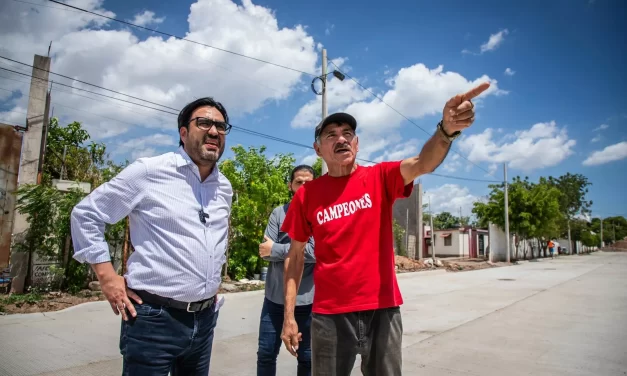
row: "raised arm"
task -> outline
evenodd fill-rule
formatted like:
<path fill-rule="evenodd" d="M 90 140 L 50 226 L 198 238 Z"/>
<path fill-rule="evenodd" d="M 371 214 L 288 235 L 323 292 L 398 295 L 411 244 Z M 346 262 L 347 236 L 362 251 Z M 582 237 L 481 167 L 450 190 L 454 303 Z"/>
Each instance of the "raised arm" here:
<path fill-rule="evenodd" d="M 456 95 L 447 102 L 444 108 L 442 121 L 435 133 L 424 145 L 419 155 L 405 159 L 401 163 L 401 172 L 405 184 L 409 184 L 421 175 L 432 172 L 440 165 L 446 156 L 451 146 L 452 141 L 451 138 L 458 136 L 462 130 L 470 126 L 474 121 L 474 106 L 471 101 L 473 99 L 489 88 L 490 84 L 486 82 L 477 86 L 464 94 Z"/>

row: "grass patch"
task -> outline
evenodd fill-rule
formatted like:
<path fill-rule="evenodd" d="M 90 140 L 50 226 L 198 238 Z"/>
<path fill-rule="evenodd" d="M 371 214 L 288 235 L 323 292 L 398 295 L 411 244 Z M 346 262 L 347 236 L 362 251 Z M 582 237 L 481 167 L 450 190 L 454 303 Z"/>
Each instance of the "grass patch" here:
<path fill-rule="evenodd" d="M 5 306 L 10 305 L 14 305 L 19 307 L 25 304 L 34 304 L 42 300 L 43 296 L 37 292 L 32 292 L 24 294 L 13 294 L 4 296 L 0 296 L 0 312 L 5 312 Z"/>

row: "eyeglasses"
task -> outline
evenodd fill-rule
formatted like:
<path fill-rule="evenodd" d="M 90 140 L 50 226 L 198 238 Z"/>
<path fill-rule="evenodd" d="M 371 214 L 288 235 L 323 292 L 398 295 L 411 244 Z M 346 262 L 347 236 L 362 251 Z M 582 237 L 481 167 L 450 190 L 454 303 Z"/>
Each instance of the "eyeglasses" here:
<path fill-rule="evenodd" d="M 195 120 L 196 125 L 200 130 L 205 131 L 209 131 L 212 127 L 216 126 L 216 131 L 220 134 L 225 135 L 229 133 L 232 127 L 229 123 L 216 121 L 212 119 L 201 117 L 191 118 L 188 124 Z"/>

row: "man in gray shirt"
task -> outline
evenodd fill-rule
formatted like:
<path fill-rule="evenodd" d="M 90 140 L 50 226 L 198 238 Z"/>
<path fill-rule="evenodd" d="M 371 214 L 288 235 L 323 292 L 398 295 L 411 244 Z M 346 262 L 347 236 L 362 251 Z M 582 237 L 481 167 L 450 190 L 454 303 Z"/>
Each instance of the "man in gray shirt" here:
<path fill-rule="evenodd" d="M 288 253 L 291 241 L 288 235 L 280 230 L 290 203 L 274 208 L 265 231 L 264 242 L 259 245 L 259 256 L 270 262 L 266 279 L 264 304 L 262 308 L 259 331 L 257 369 L 257 376 L 276 376 L 276 361 L 282 342 L 280 337 L 283 325 L 284 311 L 284 293 L 283 282 L 284 260 Z M 299 330 L 303 333 L 298 352 L 297 376 L 310 376 L 311 370 L 310 327 L 314 288 L 313 276 L 315 263 L 313 238 L 310 238 L 305 250 L 305 262 L 302 280 L 298 292 L 296 301 L 295 316 Z M 308 165 L 299 165 L 292 170 L 288 186 L 293 195 L 303 184 L 314 179 L 314 170 Z"/>

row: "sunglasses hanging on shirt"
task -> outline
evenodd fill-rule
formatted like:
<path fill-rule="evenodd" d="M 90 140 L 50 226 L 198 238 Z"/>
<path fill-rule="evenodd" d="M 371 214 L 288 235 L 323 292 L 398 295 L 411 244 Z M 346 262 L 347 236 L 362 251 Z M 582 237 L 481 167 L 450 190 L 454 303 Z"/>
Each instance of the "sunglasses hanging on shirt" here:
<path fill-rule="evenodd" d="M 202 224 L 206 224 L 206 218 L 209 218 L 209 214 L 205 213 L 204 213 L 203 209 L 200 209 L 198 212 L 199 217 L 200 221 Z"/>

